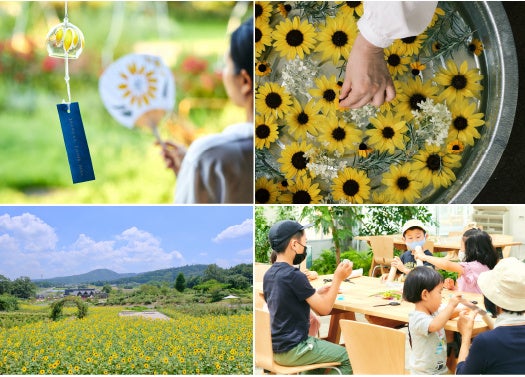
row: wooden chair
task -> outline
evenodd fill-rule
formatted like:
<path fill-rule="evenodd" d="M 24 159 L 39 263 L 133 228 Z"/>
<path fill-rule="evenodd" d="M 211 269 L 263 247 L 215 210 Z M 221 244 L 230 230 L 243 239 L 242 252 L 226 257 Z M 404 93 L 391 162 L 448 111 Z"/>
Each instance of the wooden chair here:
<path fill-rule="evenodd" d="M 354 375 L 371 374 L 384 374 L 393 375 L 406 373 L 405 366 L 405 350 L 406 336 L 404 332 L 390 328 L 367 323 L 348 320 L 341 320 L 340 325 L 343 337 L 353 371 Z"/>
<path fill-rule="evenodd" d="M 423 246 L 423 250 L 429 250 L 433 255 L 434 251 L 434 241 L 427 239 L 427 240 Z"/>
<path fill-rule="evenodd" d="M 255 262 L 253 266 L 253 277 L 254 282 L 262 282 L 263 280 L 264 275 L 266 272 L 271 266 L 271 264 L 267 263 L 265 263 Z"/>
<path fill-rule="evenodd" d="M 369 241 L 373 254 L 372 263 L 369 272 L 369 276 L 374 277 L 377 268 L 380 268 L 381 274 L 385 274 L 384 268 L 390 269 L 391 263 L 394 257 L 394 240 L 392 236 L 370 236 Z"/>
<path fill-rule="evenodd" d="M 269 312 L 259 309 L 255 309 L 255 365 L 273 374 L 283 375 L 292 374 L 298 374 L 302 372 L 318 369 L 328 368 L 337 370 L 341 374 L 340 370 L 336 367 L 340 365 L 340 362 L 323 363 L 300 366 L 283 366 L 276 363 L 273 358 L 272 342 L 271 338 L 270 321 L 270 316 Z"/>

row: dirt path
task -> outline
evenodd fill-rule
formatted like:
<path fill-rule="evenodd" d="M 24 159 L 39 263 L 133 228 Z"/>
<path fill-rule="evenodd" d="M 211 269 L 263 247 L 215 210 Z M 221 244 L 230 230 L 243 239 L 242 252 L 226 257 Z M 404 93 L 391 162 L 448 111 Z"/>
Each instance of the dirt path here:
<path fill-rule="evenodd" d="M 167 320 L 171 319 L 169 317 L 157 311 L 144 311 L 140 312 L 134 311 L 123 311 L 119 313 L 119 316 L 128 317 L 134 317 L 138 316 L 151 319 L 156 319 Z"/>

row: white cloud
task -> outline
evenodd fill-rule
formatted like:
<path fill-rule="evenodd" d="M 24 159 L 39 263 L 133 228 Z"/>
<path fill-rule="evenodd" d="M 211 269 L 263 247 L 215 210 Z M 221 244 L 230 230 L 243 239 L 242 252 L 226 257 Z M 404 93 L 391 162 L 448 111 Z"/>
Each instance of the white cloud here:
<path fill-rule="evenodd" d="M 246 256 L 253 256 L 253 250 L 252 248 L 249 248 L 241 250 L 236 253 L 237 255 Z"/>
<path fill-rule="evenodd" d="M 241 237 L 246 235 L 253 234 L 253 219 L 246 219 L 242 224 L 230 226 L 224 230 L 219 233 L 212 241 L 218 243 L 226 239 L 233 239 Z"/>
<path fill-rule="evenodd" d="M 27 213 L 21 215 L 12 217 L 8 214 L 0 215 L 0 233 L 9 235 L 15 239 L 19 247 L 19 252 L 30 252 L 34 251 L 38 252 L 55 249 L 58 239 L 54 229 L 39 218 L 34 215 Z"/>

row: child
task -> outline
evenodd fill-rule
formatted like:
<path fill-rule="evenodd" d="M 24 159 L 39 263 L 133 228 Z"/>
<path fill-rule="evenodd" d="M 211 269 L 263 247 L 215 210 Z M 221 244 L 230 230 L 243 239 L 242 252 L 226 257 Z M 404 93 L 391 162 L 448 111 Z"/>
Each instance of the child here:
<path fill-rule="evenodd" d="M 447 259 L 430 256 L 420 252 L 416 252 L 415 257 L 423 261 L 431 263 L 440 269 L 459 273 L 460 275 L 457 281 L 457 287 L 460 291 L 476 293 L 482 293 L 477 283 L 479 274 L 494 268 L 498 260 L 496 252 L 492 244 L 492 240 L 486 232 L 479 230 L 468 230 L 465 234 L 465 261 L 453 262 Z"/>
<path fill-rule="evenodd" d="M 441 293 L 443 289 L 443 277 L 433 269 L 419 266 L 413 269 L 407 276 L 403 290 L 403 297 L 406 301 L 415 303 L 415 310 L 409 314 L 409 334 L 412 351 L 410 359 L 410 369 L 412 374 L 448 374 L 448 369 L 446 365 L 447 357 L 447 343 L 444 328 L 445 324 L 453 315 L 461 296 L 451 296 L 447 305 L 440 312 L 441 298 Z"/>

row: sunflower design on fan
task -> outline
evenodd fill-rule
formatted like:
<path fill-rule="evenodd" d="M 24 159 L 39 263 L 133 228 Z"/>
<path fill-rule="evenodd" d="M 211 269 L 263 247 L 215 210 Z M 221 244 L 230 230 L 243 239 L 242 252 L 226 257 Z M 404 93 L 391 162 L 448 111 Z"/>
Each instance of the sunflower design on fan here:
<path fill-rule="evenodd" d="M 123 98 L 129 100 L 130 104 L 140 106 L 149 104 L 151 100 L 156 99 L 157 85 L 157 79 L 155 76 L 155 72 L 151 70 L 147 70 L 145 66 L 138 66 L 134 63 L 132 63 L 127 66 L 127 71 L 119 73 L 123 81 L 118 87 L 122 92 Z"/>

